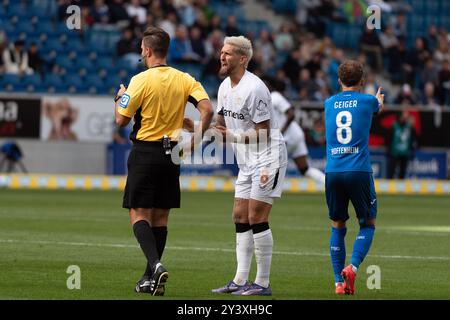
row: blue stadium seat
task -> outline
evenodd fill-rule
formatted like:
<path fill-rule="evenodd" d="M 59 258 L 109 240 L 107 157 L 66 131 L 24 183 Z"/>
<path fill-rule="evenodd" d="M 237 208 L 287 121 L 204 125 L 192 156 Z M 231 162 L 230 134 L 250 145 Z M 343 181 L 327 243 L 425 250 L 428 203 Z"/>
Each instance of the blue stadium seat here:
<path fill-rule="evenodd" d="M 45 52 L 55 51 L 59 53 L 64 51 L 64 47 L 63 46 L 58 39 L 53 38 L 49 38 L 44 44 L 43 47 L 42 47 Z"/>
<path fill-rule="evenodd" d="M 36 26 L 36 32 L 39 33 L 46 33 L 54 31 L 54 27 L 53 23 L 49 20 L 45 20 L 43 21 L 39 21 L 39 22 Z"/>
<path fill-rule="evenodd" d="M 79 38 L 75 38 L 73 39 L 69 39 L 66 43 L 65 47 L 67 52 L 70 54 L 70 53 L 74 53 L 78 56 L 87 54 L 88 50 L 81 40 Z"/>
<path fill-rule="evenodd" d="M 86 56 L 83 56 L 78 58 L 77 57 L 75 65 L 78 70 L 83 69 L 88 73 L 95 72 L 96 69 L 92 61 Z"/>
<path fill-rule="evenodd" d="M 95 67 L 99 70 L 103 69 L 107 71 L 108 71 L 112 69 L 115 69 L 115 63 L 114 63 L 112 58 L 108 57 L 100 57 L 96 59 Z"/>
<path fill-rule="evenodd" d="M 37 86 L 42 84 L 42 79 L 40 75 L 35 73 L 36 74 L 26 75 L 23 79 L 23 83 L 28 86 L 29 85 Z"/>
<path fill-rule="evenodd" d="M 9 73 L 5 73 L 2 78 L 2 82 L 6 83 L 15 84 L 19 84 L 21 81 L 21 77 L 17 74 Z"/>
<path fill-rule="evenodd" d="M 25 16 L 28 14 L 27 11 L 27 7 L 19 3 L 14 3 L 16 4 L 11 4 L 8 8 L 7 13 L 10 17 L 13 16 Z"/>
<path fill-rule="evenodd" d="M 98 93 L 106 91 L 104 81 L 97 75 L 87 75 L 85 79 L 85 85 L 87 86 L 89 93 Z"/>
<path fill-rule="evenodd" d="M 72 70 L 75 66 L 74 62 L 67 56 L 64 55 L 60 55 L 56 57 L 55 62 L 58 65 L 63 68 L 67 70 Z"/>
<path fill-rule="evenodd" d="M 64 83 L 70 86 L 74 86 L 79 87 L 83 86 L 84 82 L 82 78 L 76 74 L 67 74 L 64 78 Z"/>
<path fill-rule="evenodd" d="M 57 87 L 63 84 L 63 79 L 59 75 L 51 73 L 49 73 L 45 75 L 44 80 L 44 84 L 48 87 L 50 86 Z"/>

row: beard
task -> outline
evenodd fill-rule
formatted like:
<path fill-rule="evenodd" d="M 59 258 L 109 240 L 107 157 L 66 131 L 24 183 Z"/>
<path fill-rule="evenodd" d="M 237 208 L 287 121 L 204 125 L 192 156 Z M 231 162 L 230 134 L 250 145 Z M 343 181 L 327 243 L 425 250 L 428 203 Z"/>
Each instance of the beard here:
<path fill-rule="evenodd" d="M 235 68 L 235 66 L 228 64 L 225 66 L 221 66 L 220 70 L 219 71 L 219 75 L 223 77 L 231 75 Z"/>

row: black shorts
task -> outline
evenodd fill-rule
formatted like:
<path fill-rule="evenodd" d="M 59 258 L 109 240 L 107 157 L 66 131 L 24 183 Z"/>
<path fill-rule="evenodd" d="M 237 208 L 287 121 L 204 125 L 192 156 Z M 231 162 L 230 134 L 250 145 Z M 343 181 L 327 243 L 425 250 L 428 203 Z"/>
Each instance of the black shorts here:
<path fill-rule="evenodd" d="M 128 166 L 128 173 L 123 200 L 123 208 L 154 208 L 167 209 L 180 207 L 180 185 L 179 181 L 180 171 L 180 166 L 173 163 L 171 159 L 171 155 L 166 155 L 161 142 L 143 142 L 137 141 L 133 146 L 129 155 L 127 166 Z M 176 145 L 172 142 L 172 146 Z"/>

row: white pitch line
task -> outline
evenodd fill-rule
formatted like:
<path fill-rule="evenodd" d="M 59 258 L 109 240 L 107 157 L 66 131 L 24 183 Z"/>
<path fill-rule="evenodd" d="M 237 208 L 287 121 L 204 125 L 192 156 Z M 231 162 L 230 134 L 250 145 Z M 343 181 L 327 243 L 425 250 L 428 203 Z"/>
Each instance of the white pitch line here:
<path fill-rule="evenodd" d="M 0 239 L 0 243 L 21 243 L 32 244 L 55 245 L 77 246 L 96 247 L 125 248 L 139 248 L 139 245 L 115 244 L 89 243 L 83 242 L 73 242 L 51 241 L 38 240 L 32 241 L 26 241 L 10 239 Z M 369 253 L 368 257 L 399 260 L 429 260 L 450 261 L 450 257 L 444 256 L 415 256 L 393 255 L 370 255 Z M 217 248 L 199 247 L 190 247 L 168 246 L 165 248 L 170 250 L 193 251 L 205 251 L 220 252 L 235 253 L 234 249 Z M 311 252 L 300 252 L 274 251 L 273 253 L 276 255 L 301 256 L 312 256 L 329 257 L 329 254 L 325 253 Z"/>

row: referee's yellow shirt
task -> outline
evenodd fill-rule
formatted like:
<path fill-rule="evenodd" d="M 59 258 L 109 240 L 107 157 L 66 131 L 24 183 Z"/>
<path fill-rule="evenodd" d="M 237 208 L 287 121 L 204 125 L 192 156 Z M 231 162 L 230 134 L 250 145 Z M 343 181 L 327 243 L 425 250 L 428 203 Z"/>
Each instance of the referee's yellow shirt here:
<path fill-rule="evenodd" d="M 169 136 L 172 141 L 178 141 L 181 127 L 182 128 L 185 109 L 188 100 L 196 106 L 198 102 L 205 99 L 209 99 L 208 95 L 200 83 L 188 74 L 167 66 L 149 67 L 149 69 L 136 75 L 132 78 L 126 91 L 123 95 L 120 101 L 118 111 L 122 115 L 131 118 L 134 116 L 134 122 L 133 130 L 130 136 L 131 140 L 152 141 L 157 141 L 162 139 L 164 135 Z"/>

